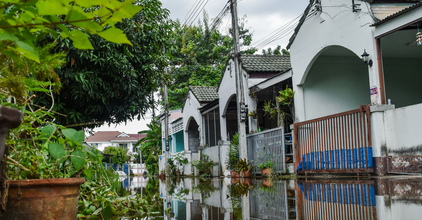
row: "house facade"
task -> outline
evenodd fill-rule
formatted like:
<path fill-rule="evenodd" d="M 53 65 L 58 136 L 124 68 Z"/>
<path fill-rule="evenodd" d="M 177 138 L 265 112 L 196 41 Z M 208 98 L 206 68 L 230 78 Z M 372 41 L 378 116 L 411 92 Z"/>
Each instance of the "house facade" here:
<path fill-rule="evenodd" d="M 112 146 L 120 146 L 124 148 L 124 149 L 128 149 L 128 153 L 134 153 L 138 151 L 134 149 L 134 145 L 142 138 L 147 134 L 127 134 L 123 132 L 115 131 L 99 131 L 94 134 L 86 138 L 85 141 L 88 144 L 96 148 L 101 151 L 105 151 L 105 147 Z"/>
<path fill-rule="evenodd" d="M 293 86 L 295 93 L 295 130 L 296 168 L 299 173 L 328 172 L 351 173 L 373 173 L 381 175 L 391 173 L 421 173 L 422 139 L 422 115 L 422 89 L 418 84 L 422 79 L 421 69 L 422 65 L 422 46 L 418 46 L 416 35 L 422 20 L 422 1 L 355 1 L 355 5 L 350 6 L 350 1 L 311 0 L 289 43 L 293 73 Z"/>

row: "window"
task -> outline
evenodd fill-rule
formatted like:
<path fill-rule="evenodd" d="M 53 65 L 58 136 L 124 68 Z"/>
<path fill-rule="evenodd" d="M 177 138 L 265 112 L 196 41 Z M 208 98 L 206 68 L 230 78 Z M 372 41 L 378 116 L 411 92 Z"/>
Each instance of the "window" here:
<path fill-rule="evenodd" d="M 96 148 L 98 148 L 98 145 L 100 144 L 96 143 L 91 143 L 91 147 L 92 146 Z"/>
<path fill-rule="evenodd" d="M 205 129 L 205 135 L 204 133 L 206 147 L 207 146 L 216 146 L 218 145 L 218 141 L 221 140 L 220 129 L 220 124 L 219 109 L 217 108 L 203 115 L 205 124 L 204 123 Z"/>
<path fill-rule="evenodd" d="M 120 144 L 118 145 L 124 149 L 127 149 L 128 148 L 127 144 Z"/>

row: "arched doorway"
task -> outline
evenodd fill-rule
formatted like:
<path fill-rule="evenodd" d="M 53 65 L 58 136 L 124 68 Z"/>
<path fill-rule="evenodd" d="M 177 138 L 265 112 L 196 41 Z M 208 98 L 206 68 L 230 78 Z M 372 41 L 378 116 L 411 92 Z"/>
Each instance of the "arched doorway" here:
<path fill-rule="evenodd" d="M 227 134 L 227 139 L 228 141 L 232 140 L 233 135 L 238 131 L 237 116 L 237 101 L 236 96 L 235 94 L 231 96 L 231 97 L 227 103 L 225 111 L 226 123 L 226 128 Z"/>
<path fill-rule="evenodd" d="M 351 51 L 341 46 L 331 46 L 324 49 L 311 65 L 307 74 L 303 87 L 304 108 L 306 121 L 316 118 L 338 113 L 359 108 L 360 105 L 366 105 L 370 104 L 369 81 L 368 66 L 363 63 L 359 56 L 358 56 Z"/>
<path fill-rule="evenodd" d="M 195 119 L 192 116 L 189 121 L 188 130 L 188 144 L 189 150 L 193 153 L 198 153 L 198 150 L 200 145 L 199 130 L 198 131 L 199 126 Z"/>

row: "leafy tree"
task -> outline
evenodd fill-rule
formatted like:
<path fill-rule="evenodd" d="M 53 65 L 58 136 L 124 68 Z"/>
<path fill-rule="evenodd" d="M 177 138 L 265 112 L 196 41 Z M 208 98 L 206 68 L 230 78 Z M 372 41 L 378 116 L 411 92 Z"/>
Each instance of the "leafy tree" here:
<path fill-rule="evenodd" d="M 58 43 L 53 52 L 61 52 L 66 51 L 66 65 L 56 71 L 60 79 L 62 86 L 61 90 L 52 94 L 56 99 L 54 104 L 47 94 L 37 94 L 36 103 L 42 106 L 53 106 L 53 110 L 63 115 L 56 114 L 56 118 L 61 124 L 68 125 L 85 126 L 89 123 L 91 127 L 100 125 L 104 122 L 111 123 L 120 123 L 142 117 L 152 103 L 152 93 L 158 88 L 157 80 L 164 77 L 162 69 L 167 65 L 167 57 L 163 52 L 163 47 L 168 47 L 171 34 L 172 22 L 169 17 L 169 10 L 163 9 L 160 0 L 137 0 L 133 3 L 144 7 L 130 19 L 125 19 L 115 24 L 115 28 L 125 34 L 131 45 L 114 43 L 108 41 L 97 35 L 89 35 L 88 39 L 91 43 L 94 49 L 89 51 L 78 49 L 71 45 L 69 39 L 46 37 L 45 41 L 49 42 L 54 40 Z"/>
<path fill-rule="evenodd" d="M 170 74 L 173 81 L 169 86 L 168 92 L 169 96 L 169 105 L 170 109 L 182 108 L 189 85 L 196 86 L 217 86 L 220 80 L 222 72 L 225 66 L 233 47 L 233 42 L 231 36 L 224 35 L 218 30 L 209 25 L 208 15 L 205 11 L 202 23 L 190 27 L 181 25 L 179 21 L 176 21 L 174 29 L 175 34 L 174 45 L 174 50 L 171 51 L 173 58 L 170 65 L 172 66 Z M 252 38 L 252 34 L 245 27 L 246 17 L 240 20 L 239 31 L 241 42 L 241 46 L 247 46 L 251 44 Z M 257 50 L 253 48 L 243 53 L 253 53 Z"/>
<path fill-rule="evenodd" d="M 18 102 L 22 102 L 27 90 L 27 79 L 45 80 L 49 80 L 54 83 L 56 89 L 60 88 L 60 81 L 54 71 L 54 69 L 61 65 L 61 61 L 57 62 L 57 57 L 48 57 L 47 55 L 50 49 L 49 45 L 42 49 L 37 49 L 35 42 L 39 40 L 44 34 L 50 34 L 56 38 L 60 35 L 64 39 L 76 48 L 83 49 L 92 49 L 87 33 L 96 35 L 96 36 L 113 42 L 131 44 L 128 40 L 123 32 L 115 27 L 115 22 L 119 22 L 126 18 L 130 18 L 139 11 L 141 7 L 133 4 L 133 0 L 120 1 L 116 0 L 98 0 L 94 2 L 83 0 L 59 0 L 55 1 L 27 0 L 0 1 L 0 60 L 1 78 L 0 82 L 3 92 L 8 95 L 16 98 Z M 63 56 L 60 52 L 57 56 Z M 55 61 L 51 65 L 49 61 Z M 32 80 L 31 84 L 37 83 Z"/>
<path fill-rule="evenodd" d="M 148 158 L 144 161 L 147 171 L 152 175 L 153 175 L 159 172 L 158 167 L 158 156 L 160 153 L 162 148 L 161 125 L 158 119 L 154 118 L 147 126 L 150 130 L 144 130 L 137 133 L 144 133 L 147 135 L 140 140 L 133 146 L 136 147 L 140 145 L 139 151 L 141 151 L 142 155 Z"/>
<path fill-rule="evenodd" d="M 290 55 L 290 53 L 285 49 L 281 49 L 281 46 L 279 45 L 275 48 L 277 49 L 271 50 L 273 49 L 269 48 L 266 50 L 262 49 L 262 54 L 267 55 Z"/>
<path fill-rule="evenodd" d="M 130 155 L 128 155 L 128 149 L 125 149 L 120 146 L 107 146 L 109 147 L 105 147 L 104 153 L 113 155 L 111 158 L 111 163 L 118 164 L 123 164 L 128 162 L 130 158 Z M 109 163 L 109 158 L 105 157 L 103 158 L 103 162 Z"/>

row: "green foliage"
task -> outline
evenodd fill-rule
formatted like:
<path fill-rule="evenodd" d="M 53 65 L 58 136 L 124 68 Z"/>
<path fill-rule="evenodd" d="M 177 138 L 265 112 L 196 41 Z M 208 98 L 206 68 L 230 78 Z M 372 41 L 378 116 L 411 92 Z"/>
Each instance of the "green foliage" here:
<path fill-rule="evenodd" d="M 130 43 L 124 34 L 118 34 L 118 32 L 114 27 L 115 23 L 131 17 L 139 11 L 141 7 L 133 4 L 134 0 L 119 1 L 117 0 L 99 0 L 94 2 L 83 0 L 65 0 L 47 1 L 35 0 L 31 1 L 23 0 L 16 0 L 12 1 L 0 1 L 0 53 L 5 55 L 12 59 L 18 60 L 21 56 L 40 63 L 40 58 L 35 49 L 34 43 L 37 39 L 37 35 L 48 33 L 56 37 L 60 36 L 72 40 L 75 47 L 81 49 L 93 49 L 86 33 L 95 34 L 102 36 L 107 35 L 108 40 L 118 43 Z M 104 31 L 103 27 L 109 27 L 109 30 Z"/>
<path fill-rule="evenodd" d="M 204 12 L 202 23 L 194 26 L 182 26 L 178 20 L 174 27 L 174 44 L 171 51 L 172 58 L 170 64 L 172 67 L 170 74 L 172 79 L 172 83 L 168 85 L 169 103 L 170 109 L 174 109 L 181 108 L 184 104 L 189 85 L 194 86 L 217 86 L 221 78 L 222 73 L 233 47 L 233 41 L 230 35 L 224 35 L 218 30 L 214 30 L 209 25 L 208 13 Z M 240 19 L 239 32 L 241 42 L 241 46 L 250 46 L 252 39 L 252 35 L 246 27 L 245 29 L 246 18 Z M 252 49 L 247 53 L 253 53 L 256 49 Z"/>
<path fill-rule="evenodd" d="M 135 148 L 140 145 L 139 151 L 141 151 L 143 158 L 145 157 L 148 159 L 143 160 L 146 165 L 147 172 L 153 175 L 158 173 L 158 156 L 162 150 L 161 125 L 158 118 L 154 118 L 147 126 L 150 130 L 144 130 L 137 133 L 146 134 L 146 136 L 138 141 L 134 146 Z"/>
<path fill-rule="evenodd" d="M 246 171 L 253 170 L 254 168 L 252 164 L 247 162 L 246 158 L 242 159 L 240 159 L 238 163 L 235 165 L 234 170 L 238 173 L 244 172 Z"/>
<path fill-rule="evenodd" d="M 111 158 L 111 163 L 116 164 L 122 164 L 127 163 L 130 159 L 130 155 L 128 155 L 128 149 L 125 149 L 120 146 L 107 146 L 109 147 L 105 147 L 104 153 L 113 155 Z M 108 163 L 110 162 L 109 159 L 110 158 L 105 157 L 103 160 L 103 162 Z"/>
<path fill-rule="evenodd" d="M 212 179 L 201 179 L 201 181 L 197 185 L 192 188 L 192 192 L 196 194 L 198 194 L 197 193 L 202 195 L 204 199 L 209 198 L 212 192 L 213 192 L 219 189 L 215 187 L 214 186 L 214 185 L 211 180 Z"/>
<path fill-rule="evenodd" d="M 94 50 L 82 50 L 75 47 L 69 38 L 57 38 L 47 35 L 41 40 L 40 45 L 49 42 L 57 42 L 53 53 L 66 52 L 66 65 L 56 70 L 63 87 L 52 95 L 56 97 L 53 110 L 64 115 L 55 114 L 58 123 L 66 125 L 73 125 L 81 128 L 99 126 L 103 123 L 119 123 L 142 118 L 154 102 L 152 93 L 157 90 L 159 84 L 165 77 L 163 67 L 167 66 L 168 56 L 163 53 L 163 48 L 170 48 L 171 31 L 173 22 L 169 19 L 169 11 L 163 8 L 160 0 L 134 0 L 135 4 L 143 8 L 132 17 L 113 23 L 113 27 L 105 30 L 101 36 L 97 34 L 88 34 L 87 38 L 91 43 Z M 52 106 L 52 98 L 44 94 L 37 94 L 35 101 L 39 106 Z M 123 33 L 128 38 L 123 42 L 130 42 L 131 45 L 108 40 L 119 38 Z"/>
<path fill-rule="evenodd" d="M 258 167 L 261 171 L 262 170 L 266 168 L 272 168 L 273 166 L 273 162 L 271 161 L 266 161 L 264 162 L 259 164 Z"/>
<path fill-rule="evenodd" d="M 289 53 L 286 49 L 281 49 L 281 46 L 279 45 L 275 48 L 277 49 L 271 50 L 273 49 L 269 48 L 266 50 L 262 49 L 262 54 L 265 55 L 290 55 L 290 51 Z"/>
<path fill-rule="evenodd" d="M 238 133 L 237 134 L 236 132 L 231 141 L 228 153 L 228 156 L 226 160 L 226 165 L 227 169 L 231 170 L 235 170 L 234 169 L 236 165 L 239 161 L 239 147 L 238 149 L 239 144 Z"/>
<path fill-rule="evenodd" d="M 271 101 L 265 101 L 263 107 L 264 115 L 269 115 L 271 119 L 277 117 L 279 126 L 283 125 L 287 117 L 290 116 L 287 112 L 282 109 L 283 105 L 284 106 L 288 107 L 292 116 L 293 121 L 294 119 L 294 110 L 293 108 L 294 94 L 293 90 L 286 85 L 286 89 L 284 90 L 279 91 L 279 96 L 276 97 L 276 105 L 272 104 Z"/>
<path fill-rule="evenodd" d="M 198 169 L 201 176 L 210 176 L 211 174 L 211 169 L 215 166 L 219 164 L 210 160 L 208 155 L 202 154 L 200 160 L 195 160 L 191 162 L 192 166 L 193 166 Z"/>

